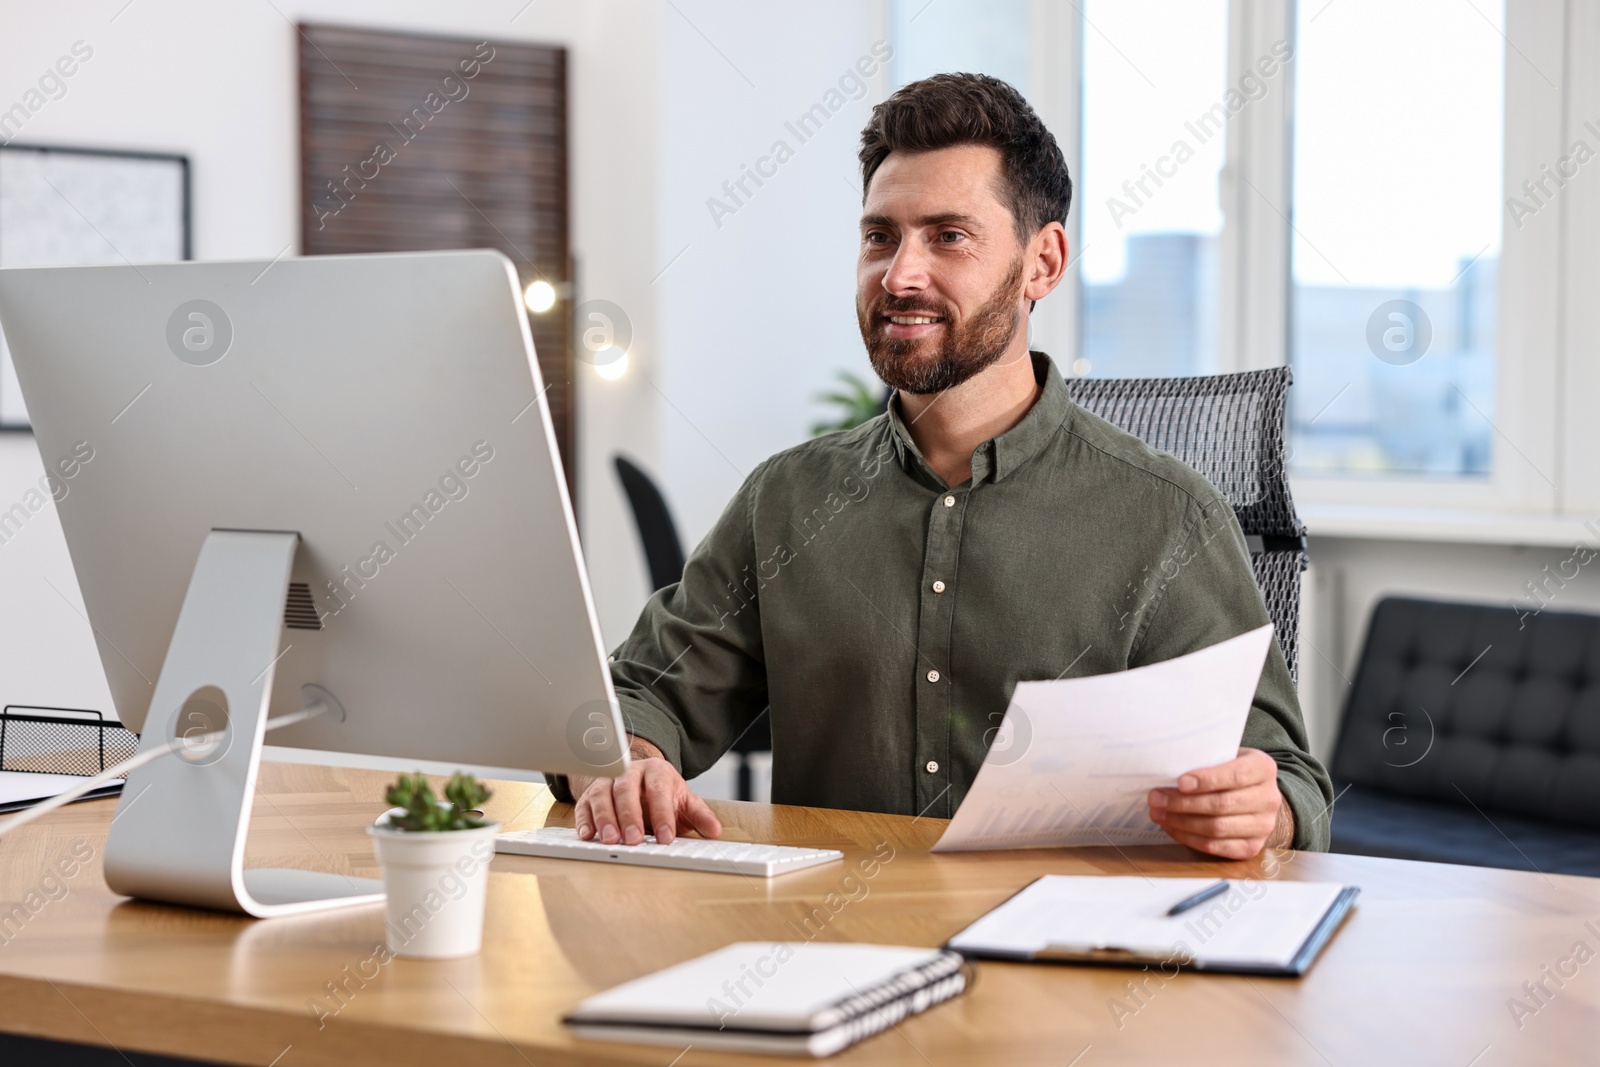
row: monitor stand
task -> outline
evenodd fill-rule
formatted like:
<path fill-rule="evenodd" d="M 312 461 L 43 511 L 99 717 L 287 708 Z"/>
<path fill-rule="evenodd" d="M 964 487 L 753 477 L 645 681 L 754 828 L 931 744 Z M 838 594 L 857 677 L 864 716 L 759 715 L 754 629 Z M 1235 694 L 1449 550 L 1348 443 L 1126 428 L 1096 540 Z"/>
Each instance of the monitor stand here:
<path fill-rule="evenodd" d="M 281 638 L 288 583 L 299 540 L 298 533 L 212 530 L 201 548 L 141 733 L 140 752 L 188 738 L 175 753 L 135 769 L 127 779 L 105 849 L 104 872 L 110 889 L 137 898 L 271 917 L 382 901 L 382 881 L 334 873 L 289 869 L 243 869 L 243 855 Z M 343 719 L 343 710 L 329 693 L 308 685 L 303 692 L 308 704 L 327 704 L 327 714 Z M 220 739 L 199 740 L 221 729 Z"/>

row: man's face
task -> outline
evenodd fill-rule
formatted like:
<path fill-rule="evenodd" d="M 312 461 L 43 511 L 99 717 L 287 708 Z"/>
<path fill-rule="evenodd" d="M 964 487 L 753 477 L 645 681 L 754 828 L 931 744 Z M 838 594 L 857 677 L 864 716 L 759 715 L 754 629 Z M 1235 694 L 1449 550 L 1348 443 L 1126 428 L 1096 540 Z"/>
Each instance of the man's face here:
<path fill-rule="evenodd" d="M 862 214 L 857 303 L 858 321 L 873 368 L 887 385 L 914 394 L 936 393 L 957 386 L 997 361 L 1008 350 L 1025 318 L 1022 299 L 1024 256 L 1009 208 L 999 199 L 1001 153 L 988 146 L 965 145 L 921 153 L 890 153 L 873 176 Z"/>

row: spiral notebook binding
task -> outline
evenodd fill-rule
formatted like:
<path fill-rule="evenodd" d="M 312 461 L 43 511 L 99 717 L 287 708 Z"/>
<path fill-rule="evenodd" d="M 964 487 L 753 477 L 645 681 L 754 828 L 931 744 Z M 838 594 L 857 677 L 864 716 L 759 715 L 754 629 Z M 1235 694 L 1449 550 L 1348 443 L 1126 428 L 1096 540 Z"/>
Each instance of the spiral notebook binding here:
<path fill-rule="evenodd" d="M 825 1028 L 819 1028 L 813 1038 L 823 1038 L 827 1048 L 818 1051 L 828 1055 L 891 1027 L 910 1016 L 924 1011 L 963 992 L 967 984 L 967 970 L 958 957 L 955 970 L 930 983 L 899 994 L 896 998 L 866 1009 L 863 1013 Z M 928 973 L 947 961 L 941 960 L 905 974 Z M 888 989 L 900 986 L 902 978 L 898 977 L 881 988 Z"/>
<path fill-rule="evenodd" d="M 813 1032 L 821 1032 L 852 1023 L 859 1017 L 876 1011 L 886 1004 L 894 1004 L 953 976 L 960 977 L 964 961 L 958 953 L 946 952 L 927 963 L 901 972 L 882 984 L 843 999 L 819 1012 L 812 1021 Z M 890 1021 L 896 1023 L 903 1014 Z M 965 981 L 963 977 L 960 985 L 964 987 Z"/>

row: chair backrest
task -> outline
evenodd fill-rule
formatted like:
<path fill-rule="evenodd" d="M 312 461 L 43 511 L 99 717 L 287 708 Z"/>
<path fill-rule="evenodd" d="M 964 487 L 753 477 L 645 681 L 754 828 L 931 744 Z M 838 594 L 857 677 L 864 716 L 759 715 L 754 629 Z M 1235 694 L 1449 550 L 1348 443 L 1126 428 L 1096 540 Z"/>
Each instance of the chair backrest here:
<path fill-rule="evenodd" d="M 1301 574 L 1306 564 L 1305 528 L 1296 515 L 1287 478 L 1284 426 L 1287 395 L 1293 377 L 1288 367 L 1210 376 L 1139 379 L 1071 379 L 1066 384 L 1077 404 L 1158 449 L 1172 454 L 1206 477 L 1230 503 L 1246 536 L 1252 540 L 1252 562 L 1255 576 L 1293 678 L 1297 679 Z"/>
<path fill-rule="evenodd" d="M 1600 616 L 1392 597 L 1381 600 L 1373 611 L 1355 679 L 1348 698 L 1331 769 L 1338 780 L 1421 798 L 1600 827 Z"/>
<path fill-rule="evenodd" d="M 618 454 L 614 459 L 614 464 L 630 504 L 645 553 L 653 589 L 659 589 L 682 580 L 685 557 L 672 517 L 664 497 L 652 479 L 639 466 Z"/>

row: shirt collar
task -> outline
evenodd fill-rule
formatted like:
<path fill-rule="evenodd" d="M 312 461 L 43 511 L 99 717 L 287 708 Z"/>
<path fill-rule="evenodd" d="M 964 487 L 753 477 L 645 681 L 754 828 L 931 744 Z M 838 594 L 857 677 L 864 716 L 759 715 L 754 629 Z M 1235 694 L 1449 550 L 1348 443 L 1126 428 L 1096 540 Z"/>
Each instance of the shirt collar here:
<path fill-rule="evenodd" d="M 985 480 L 998 482 L 1037 455 L 1065 421 L 1073 403 L 1058 369 L 1046 354 L 1035 351 L 1030 353 L 1036 381 L 1043 387 L 1037 400 L 1020 421 L 1008 431 L 979 445 L 972 456 L 973 485 Z M 899 398 L 897 393 L 887 408 L 897 457 L 903 466 L 912 473 L 923 472 L 937 483 L 938 479 L 927 466 L 915 444 L 901 415 Z"/>

